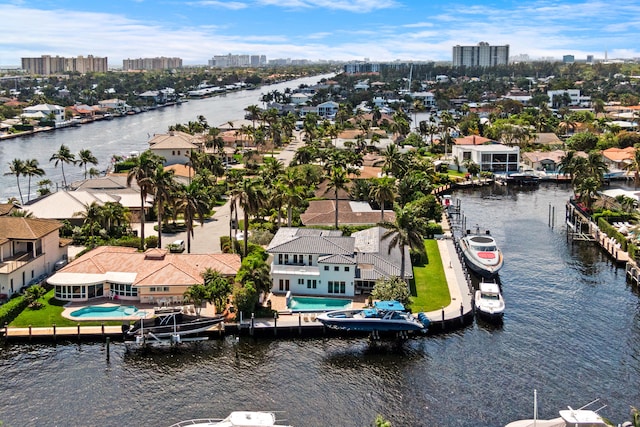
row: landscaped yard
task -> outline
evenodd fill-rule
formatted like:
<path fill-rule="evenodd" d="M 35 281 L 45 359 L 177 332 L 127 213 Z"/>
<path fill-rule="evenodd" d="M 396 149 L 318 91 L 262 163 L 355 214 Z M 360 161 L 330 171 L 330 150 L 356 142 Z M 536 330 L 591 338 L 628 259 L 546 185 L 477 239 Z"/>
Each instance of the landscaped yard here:
<path fill-rule="evenodd" d="M 44 305 L 39 309 L 33 309 L 28 307 L 13 321 L 8 325 L 11 327 L 27 327 L 30 325 L 33 327 L 49 327 L 55 324 L 58 326 L 76 326 L 79 322 L 62 317 L 61 313 L 63 312 L 65 302 L 54 299 L 54 291 L 50 290 L 40 301 Z M 119 325 L 123 322 L 118 321 L 116 322 L 83 321 L 80 325 L 87 326 L 100 326 L 103 322 L 106 326 L 111 325 Z"/>
<path fill-rule="evenodd" d="M 427 312 L 440 309 L 449 305 L 451 300 L 449 291 L 440 254 L 436 240 L 430 239 L 424 241 L 428 262 L 425 266 L 413 267 L 414 281 L 411 288 L 413 302 L 411 307 L 413 312 Z"/>

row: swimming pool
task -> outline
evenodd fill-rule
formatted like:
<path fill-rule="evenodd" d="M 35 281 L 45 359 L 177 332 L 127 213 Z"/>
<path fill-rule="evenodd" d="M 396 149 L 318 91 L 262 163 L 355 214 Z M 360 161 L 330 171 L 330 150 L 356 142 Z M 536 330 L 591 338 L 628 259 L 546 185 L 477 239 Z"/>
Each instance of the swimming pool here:
<path fill-rule="evenodd" d="M 138 310 L 138 308 L 134 306 L 87 306 L 74 311 L 69 314 L 72 318 L 81 319 L 118 319 L 129 318 L 133 316 L 139 317 L 147 312 Z"/>
<path fill-rule="evenodd" d="M 353 300 L 347 299 L 328 298 L 318 297 L 308 297 L 292 296 L 287 304 L 287 308 L 293 312 L 316 312 L 338 310 L 350 308 Z"/>

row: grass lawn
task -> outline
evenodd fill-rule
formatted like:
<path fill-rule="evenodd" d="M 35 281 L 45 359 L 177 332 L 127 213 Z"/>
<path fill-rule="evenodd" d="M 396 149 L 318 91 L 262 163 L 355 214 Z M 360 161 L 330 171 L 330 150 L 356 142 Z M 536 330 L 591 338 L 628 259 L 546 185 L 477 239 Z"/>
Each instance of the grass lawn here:
<path fill-rule="evenodd" d="M 39 300 L 44 306 L 39 309 L 34 309 L 27 307 L 14 321 L 9 324 L 10 327 L 27 327 L 30 325 L 34 327 L 51 327 L 54 323 L 58 326 L 76 326 L 79 322 L 64 318 L 61 314 L 64 309 L 63 305 L 67 303 L 54 298 L 54 290 L 52 290 Z M 82 326 L 99 326 L 104 322 L 92 321 L 90 322 L 80 322 Z M 121 325 L 122 321 L 111 321 L 103 323 L 106 325 Z"/>
<path fill-rule="evenodd" d="M 411 307 L 413 312 L 427 312 L 440 309 L 449 305 L 451 301 L 450 295 L 436 239 L 429 239 L 424 241 L 428 262 L 426 265 L 413 268 L 414 280 L 411 287 L 412 299 L 413 302 Z"/>

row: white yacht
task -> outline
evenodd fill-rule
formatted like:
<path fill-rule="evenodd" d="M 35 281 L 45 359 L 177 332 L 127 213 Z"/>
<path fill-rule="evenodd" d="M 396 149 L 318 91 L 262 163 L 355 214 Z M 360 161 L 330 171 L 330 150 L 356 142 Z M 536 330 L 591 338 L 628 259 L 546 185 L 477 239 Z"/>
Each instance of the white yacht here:
<path fill-rule="evenodd" d="M 475 304 L 476 314 L 489 320 L 501 320 L 503 316 L 505 307 L 505 303 L 498 284 L 493 282 L 482 281 L 475 293 Z"/>
<path fill-rule="evenodd" d="M 172 425 L 169 427 L 256 427 L 292 427 L 286 425 L 277 423 L 276 415 L 272 412 L 252 411 L 234 411 L 227 417 L 223 419 L 194 419 L 182 421 Z"/>
<path fill-rule="evenodd" d="M 481 276 L 489 278 L 496 276 L 503 265 L 503 256 L 495 240 L 487 230 L 483 235 L 477 225 L 474 234 L 469 231 L 459 241 L 460 247 L 466 263 L 469 268 Z"/>

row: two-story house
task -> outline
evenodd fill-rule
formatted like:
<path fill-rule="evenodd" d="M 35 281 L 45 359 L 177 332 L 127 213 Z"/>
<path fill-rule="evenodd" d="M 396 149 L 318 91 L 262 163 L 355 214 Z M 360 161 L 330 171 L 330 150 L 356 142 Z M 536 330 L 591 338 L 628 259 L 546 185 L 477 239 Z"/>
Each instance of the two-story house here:
<path fill-rule="evenodd" d="M 149 148 L 153 153 L 165 158 L 164 166 L 179 164 L 187 164 L 189 161 L 189 157 L 192 152 L 197 152 L 202 151 L 202 140 L 198 137 L 184 132 L 176 131 L 171 131 L 166 134 L 158 134 L 153 136 L 149 141 Z"/>
<path fill-rule="evenodd" d="M 58 230 L 62 227 L 62 223 L 54 220 L 5 216 L 0 216 L 0 293 L 10 296 L 17 292 L 22 288 L 30 284 L 43 280 L 54 268 L 55 263 L 63 258 L 66 253 L 66 247 L 61 246 Z"/>
<path fill-rule="evenodd" d="M 375 227 L 355 233 L 351 236 L 343 236 L 339 230 L 327 230 L 281 227 L 276 234 L 266 251 L 273 256 L 271 267 L 272 293 L 290 293 L 294 295 L 353 296 L 372 289 L 377 280 L 400 275 L 401 252 L 399 247 L 388 250 L 391 238 L 383 239 L 385 230 L 380 227 Z M 412 272 L 409 249 L 405 247 L 405 280 L 412 278 Z"/>

